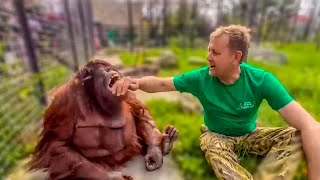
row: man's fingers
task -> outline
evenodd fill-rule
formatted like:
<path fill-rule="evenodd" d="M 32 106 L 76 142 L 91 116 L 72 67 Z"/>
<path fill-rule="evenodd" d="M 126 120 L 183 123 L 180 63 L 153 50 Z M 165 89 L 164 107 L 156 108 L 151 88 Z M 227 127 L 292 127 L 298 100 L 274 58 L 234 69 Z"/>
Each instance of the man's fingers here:
<path fill-rule="evenodd" d="M 117 91 L 116 95 L 119 96 L 121 95 L 121 92 L 125 82 L 125 80 L 124 78 L 121 82 L 121 84 L 119 81 L 119 86 L 117 87 Z"/>
<path fill-rule="evenodd" d="M 122 88 L 123 84 L 122 82 L 119 82 L 115 88 L 115 95 L 118 96 L 120 95 L 120 92 Z"/>
<path fill-rule="evenodd" d="M 121 89 L 123 83 L 122 80 L 118 80 L 120 81 L 116 81 L 112 87 L 111 90 L 114 95 L 116 95 L 120 86 Z"/>
<path fill-rule="evenodd" d="M 138 82 L 133 79 L 129 78 L 123 78 L 115 82 L 113 86 L 112 85 L 111 90 L 113 94 L 118 96 L 123 95 L 127 94 L 126 93 L 129 89 L 133 90 L 137 90 L 139 87 Z"/>
<path fill-rule="evenodd" d="M 120 91 L 120 95 L 123 95 L 127 92 L 130 85 L 130 80 L 126 79 L 125 79 L 122 87 Z"/>
<path fill-rule="evenodd" d="M 117 84 L 119 82 L 115 82 L 115 83 L 111 88 L 112 93 L 115 94 L 116 94 Z"/>
<path fill-rule="evenodd" d="M 138 83 L 139 82 L 133 81 L 132 81 L 129 86 L 130 89 L 134 91 L 138 89 L 139 88 Z"/>
<path fill-rule="evenodd" d="M 115 83 L 111 88 L 112 93 L 115 94 L 115 86 L 117 82 L 115 82 Z"/>

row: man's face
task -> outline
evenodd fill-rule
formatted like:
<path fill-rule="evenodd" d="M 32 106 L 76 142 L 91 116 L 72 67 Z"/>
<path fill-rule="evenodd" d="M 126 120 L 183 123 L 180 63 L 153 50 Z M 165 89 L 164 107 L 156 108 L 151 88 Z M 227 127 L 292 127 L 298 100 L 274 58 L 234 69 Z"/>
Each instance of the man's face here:
<path fill-rule="evenodd" d="M 232 68 L 234 61 L 234 53 L 231 53 L 228 47 L 229 37 L 226 35 L 222 35 L 218 37 L 214 37 L 210 38 L 210 41 L 208 47 L 208 52 L 207 59 L 209 63 L 210 70 L 209 71 L 209 75 L 211 76 L 215 76 L 222 77 Z"/>

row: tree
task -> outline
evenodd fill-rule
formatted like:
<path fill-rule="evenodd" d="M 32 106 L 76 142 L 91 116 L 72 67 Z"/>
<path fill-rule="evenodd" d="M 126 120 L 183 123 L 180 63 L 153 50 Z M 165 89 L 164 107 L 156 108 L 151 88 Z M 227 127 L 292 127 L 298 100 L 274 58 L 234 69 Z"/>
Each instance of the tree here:
<path fill-rule="evenodd" d="M 190 40 L 190 46 L 193 47 L 194 47 L 194 40 L 197 32 L 196 31 L 196 25 L 197 25 L 196 23 L 198 19 L 198 5 L 197 0 L 193 0 L 192 10 L 191 12 L 191 16 L 190 20 L 191 18 L 190 27 L 191 27 L 189 33 L 190 31 L 190 36 L 189 34 Z"/>
<path fill-rule="evenodd" d="M 168 2 L 167 0 L 163 0 L 162 14 L 163 16 L 163 25 L 162 29 L 163 27 L 161 38 L 161 43 L 162 45 L 166 45 L 167 43 L 167 39 L 166 41 L 167 35 L 168 19 L 167 12 L 168 6 Z"/>
<path fill-rule="evenodd" d="M 316 16 L 316 9 L 318 0 L 313 0 L 312 3 L 312 7 L 313 7 L 309 15 L 309 19 L 305 29 L 303 37 L 305 38 L 303 39 L 307 39 L 309 34 L 310 34 L 311 27 L 315 16 Z"/>

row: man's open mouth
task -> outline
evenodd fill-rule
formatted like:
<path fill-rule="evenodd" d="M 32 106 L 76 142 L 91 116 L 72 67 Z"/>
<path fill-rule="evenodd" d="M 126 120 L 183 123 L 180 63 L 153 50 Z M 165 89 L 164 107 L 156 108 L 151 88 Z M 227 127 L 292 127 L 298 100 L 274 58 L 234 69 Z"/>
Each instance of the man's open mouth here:
<path fill-rule="evenodd" d="M 212 68 L 216 66 L 212 65 L 209 67 Z"/>
<path fill-rule="evenodd" d="M 111 88 L 115 83 L 116 81 L 120 79 L 120 75 L 116 73 L 112 75 L 110 79 L 111 79 L 109 83 L 109 87 Z"/>

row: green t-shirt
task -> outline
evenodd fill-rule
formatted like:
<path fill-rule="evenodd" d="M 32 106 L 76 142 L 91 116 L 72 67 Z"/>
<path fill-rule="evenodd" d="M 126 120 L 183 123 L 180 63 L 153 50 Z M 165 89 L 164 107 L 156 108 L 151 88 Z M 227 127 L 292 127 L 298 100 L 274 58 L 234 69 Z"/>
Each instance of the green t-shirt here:
<path fill-rule="evenodd" d="M 267 100 L 272 109 L 279 110 L 293 100 L 293 99 L 279 81 L 270 73 L 258 68 L 252 66 L 246 63 L 242 63 L 240 66 L 241 72 L 239 79 L 233 85 L 226 85 L 222 83 L 215 77 L 209 76 L 209 67 L 205 67 L 197 70 L 190 71 L 174 77 L 173 82 L 176 89 L 181 92 L 187 92 L 192 94 L 198 98 L 203 108 L 204 123 L 211 131 L 229 136 L 242 136 L 255 130 L 256 126 L 256 121 L 258 109 L 263 99 Z"/>

